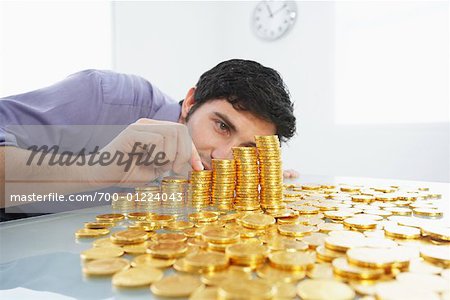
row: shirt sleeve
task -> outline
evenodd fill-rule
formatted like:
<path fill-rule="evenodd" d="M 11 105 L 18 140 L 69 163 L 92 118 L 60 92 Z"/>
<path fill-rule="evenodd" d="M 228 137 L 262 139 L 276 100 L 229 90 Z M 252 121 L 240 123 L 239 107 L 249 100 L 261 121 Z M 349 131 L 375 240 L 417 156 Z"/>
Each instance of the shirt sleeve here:
<path fill-rule="evenodd" d="M 85 70 L 71 75 L 62 81 L 48 87 L 22 94 L 6 97 L 0 100 L 0 146 L 10 145 L 17 146 L 15 135 L 11 130 L 11 125 L 128 125 L 140 118 L 147 118 L 177 122 L 181 110 L 179 104 L 141 77 L 109 71 L 97 70 Z"/>

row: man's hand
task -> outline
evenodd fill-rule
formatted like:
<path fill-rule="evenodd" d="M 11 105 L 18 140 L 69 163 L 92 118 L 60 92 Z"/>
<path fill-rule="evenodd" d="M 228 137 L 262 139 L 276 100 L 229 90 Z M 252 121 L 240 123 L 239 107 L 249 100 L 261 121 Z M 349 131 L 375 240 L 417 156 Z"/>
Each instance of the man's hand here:
<path fill-rule="evenodd" d="M 286 179 L 294 179 L 299 177 L 299 173 L 296 171 L 292 169 L 288 169 L 283 171 L 283 177 Z"/>
<path fill-rule="evenodd" d="M 140 184 L 146 183 L 155 179 L 165 172 L 172 170 L 176 173 L 182 173 L 188 170 L 190 165 L 195 170 L 202 170 L 203 166 L 197 150 L 191 140 L 186 126 L 182 124 L 164 121 L 160 121 L 147 119 L 139 119 L 138 121 L 130 125 L 124 130 L 119 135 L 100 151 L 100 156 L 103 153 L 110 153 L 111 157 L 118 153 L 124 153 L 124 159 L 130 160 L 125 165 L 119 165 L 116 161 L 107 166 L 93 168 L 93 173 L 89 180 L 95 185 L 101 186 L 104 181 L 112 182 L 121 186 L 134 186 Z"/>

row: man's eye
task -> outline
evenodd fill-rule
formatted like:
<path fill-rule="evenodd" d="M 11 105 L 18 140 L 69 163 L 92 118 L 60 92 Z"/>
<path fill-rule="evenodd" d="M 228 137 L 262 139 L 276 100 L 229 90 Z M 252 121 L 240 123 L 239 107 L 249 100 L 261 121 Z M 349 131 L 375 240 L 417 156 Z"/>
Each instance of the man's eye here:
<path fill-rule="evenodd" d="M 217 123 L 220 130 L 223 131 L 229 131 L 229 129 L 228 125 L 223 122 L 219 121 Z"/>

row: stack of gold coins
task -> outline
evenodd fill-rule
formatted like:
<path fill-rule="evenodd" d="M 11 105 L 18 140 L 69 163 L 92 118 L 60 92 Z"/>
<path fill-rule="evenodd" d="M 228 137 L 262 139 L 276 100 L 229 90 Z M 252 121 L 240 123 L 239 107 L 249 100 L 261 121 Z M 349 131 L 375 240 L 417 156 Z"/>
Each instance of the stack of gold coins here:
<path fill-rule="evenodd" d="M 135 196 L 136 206 L 138 211 L 145 211 L 158 212 L 160 207 L 161 188 L 159 184 L 155 184 L 153 185 L 143 186 L 135 188 Z"/>
<path fill-rule="evenodd" d="M 114 212 L 119 213 L 126 213 L 130 211 L 134 211 L 136 206 L 136 203 L 132 193 L 114 193 L 110 194 L 111 201 L 111 205 Z"/>
<path fill-rule="evenodd" d="M 260 184 L 261 188 L 260 193 L 261 208 L 268 210 L 276 210 L 284 208 L 283 199 L 283 180 L 280 143 L 277 135 L 273 135 L 269 136 L 255 136 L 258 154 L 260 173 Z"/>
<path fill-rule="evenodd" d="M 232 208 L 234 202 L 235 184 L 236 168 L 234 160 L 213 159 L 212 162 L 213 173 L 212 190 L 212 203 L 217 209 L 222 210 L 228 210 Z"/>
<path fill-rule="evenodd" d="M 256 210 L 260 208 L 259 199 L 259 174 L 257 152 L 255 147 L 233 147 L 233 154 L 236 164 L 236 189 L 235 210 Z"/>
<path fill-rule="evenodd" d="M 161 186 L 161 192 L 160 197 L 162 212 L 168 215 L 173 215 L 177 217 L 183 214 L 185 206 L 188 183 L 188 179 L 184 177 L 180 176 L 167 176 L 162 179 Z"/>
<path fill-rule="evenodd" d="M 190 174 L 190 183 L 188 193 L 188 204 L 193 207 L 198 208 L 202 208 L 209 205 L 211 200 L 212 170 L 203 170 L 201 171 L 192 171 Z"/>

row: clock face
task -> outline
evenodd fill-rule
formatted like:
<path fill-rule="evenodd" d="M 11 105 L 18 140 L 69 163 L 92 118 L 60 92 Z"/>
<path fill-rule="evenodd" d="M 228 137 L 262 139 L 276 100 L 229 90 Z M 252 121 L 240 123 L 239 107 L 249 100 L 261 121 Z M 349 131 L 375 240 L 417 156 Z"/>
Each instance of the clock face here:
<path fill-rule="evenodd" d="M 295 1 L 260 1 L 255 8 L 252 19 L 252 26 L 256 35 L 261 38 L 267 40 L 275 40 L 279 38 L 289 31 L 294 25 L 297 15 L 297 7 Z"/>

